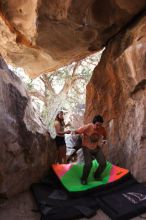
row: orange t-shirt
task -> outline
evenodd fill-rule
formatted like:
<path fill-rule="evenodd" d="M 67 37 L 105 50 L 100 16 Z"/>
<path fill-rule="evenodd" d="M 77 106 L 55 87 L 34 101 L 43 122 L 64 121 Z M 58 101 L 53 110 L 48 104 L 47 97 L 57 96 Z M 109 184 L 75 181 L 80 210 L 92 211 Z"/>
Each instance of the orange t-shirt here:
<path fill-rule="evenodd" d="M 100 141 L 103 137 L 105 140 L 106 136 L 106 132 L 105 128 L 100 125 L 99 126 L 95 128 L 95 125 L 93 123 L 89 123 L 91 124 L 88 124 L 76 130 L 76 133 L 81 134 L 82 134 L 82 146 L 83 146 L 87 147 L 91 149 L 95 149 L 99 144 Z"/>

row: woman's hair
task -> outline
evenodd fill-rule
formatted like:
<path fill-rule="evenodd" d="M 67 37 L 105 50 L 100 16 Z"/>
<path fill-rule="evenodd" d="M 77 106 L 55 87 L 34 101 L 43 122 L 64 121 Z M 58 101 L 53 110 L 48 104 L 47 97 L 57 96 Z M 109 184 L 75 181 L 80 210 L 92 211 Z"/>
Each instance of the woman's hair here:
<path fill-rule="evenodd" d="M 59 121 L 62 127 L 63 126 L 65 125 L 64 119 L 60 119 L 59 116 L 61 114 L 63 114 L 63 111 L 59 111 L 57 115 L 56 116 L 55 121 Z"/>
<path fill-rule="evenodd" d="M 92 121 L 94 125 L 97 121 L 98 122 L 103 123 L 104 121 L 102 116 L 101 115 L 96 115 L 93 119 L 93 121 Z"/>

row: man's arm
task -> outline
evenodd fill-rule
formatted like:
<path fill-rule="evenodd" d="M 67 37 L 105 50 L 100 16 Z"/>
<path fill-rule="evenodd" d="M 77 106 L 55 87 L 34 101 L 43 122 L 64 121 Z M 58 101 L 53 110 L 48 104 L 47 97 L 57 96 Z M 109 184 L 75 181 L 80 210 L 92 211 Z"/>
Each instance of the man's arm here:
<path fill-rule="evenodd" d="M 85 125 L 79 128 L 74 131 L 76 135 L 77 134 L 83 134 L 89 127 L 89 125 Z"/>
<path fill-rule="evenodd" d="M 102 143 L 105 144 L 107 141 L 107 133 L 104 127 L 103 129 L 103 139 Z"/>

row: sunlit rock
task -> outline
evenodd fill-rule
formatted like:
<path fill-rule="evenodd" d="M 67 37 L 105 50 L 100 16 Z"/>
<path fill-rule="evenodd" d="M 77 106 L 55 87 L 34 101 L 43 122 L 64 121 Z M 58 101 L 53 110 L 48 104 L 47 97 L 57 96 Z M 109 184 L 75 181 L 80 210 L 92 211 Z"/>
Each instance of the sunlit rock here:
<path fill-rule="evenodd" d="M 131 171 L 138 180 L 142 181 L 146 181 L 146 103 L 146 31 L 146 15 L 143 15 L 142 17 L 127 27 L 124 31 L 113 38 L 103 53 L 100 63 L 95 69 L 90 82 L 87 87 L 87 104 L 85 117 L 86 121 L 90 121 L 95 114 L 102 114 L 105 119 L 105 125 L 108 130 L 109 141 L 107 157 L 114 163 L 118 164 L 127 168 Z"/>
<path fill-rule="evenodd" d="M 103 48 L 112 37 L 119 32 L 119 30 L 125 26 L 135 16 L 145 8 L 146 4 L 145 0 L 119 0 L 112 0 L 114 1 L 106 0 L 100 1 L 96 0 L 93 1 L 89 0 L 36 0 L 0 0 L 0 31 L 0 38 L 3 38 L 3 42 L 0 42 L 1 52 L 2 56 L 6 59 L 8 63 L 24 68 L 32 77 L 38 76 L 39 74 L 52 71 L 62 66 L 83 58 L 88 55 Z"/>
<path fill-rule="evenodd" d="M 53 142 L 50 138 L 45 127 L 35 111 L 32 106 L 26 90 L 23 85 L 20 79 L 12 72 L 8 68 L 6 64 L 2 58 L 0 58 L 0 196 L 7 197 L 22 191 L 28 189 L 32 182 L 35 182 L 44 175 L 50 165 L 54 161 L 55 155 L 55 147 Z"/>

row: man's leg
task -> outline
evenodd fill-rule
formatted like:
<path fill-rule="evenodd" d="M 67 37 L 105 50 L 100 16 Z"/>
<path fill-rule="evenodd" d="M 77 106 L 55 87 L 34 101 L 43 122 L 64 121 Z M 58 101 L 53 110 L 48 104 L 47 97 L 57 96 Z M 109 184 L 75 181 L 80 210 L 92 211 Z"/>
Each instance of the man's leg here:
<path fill-rule="evenodd" d="M 69 155 L 67 159 L 67 163 L 71 162 L 72 161 L 76 161 L 73 159 L 77 157 L 77 154 L 75 150 L 71 155 Z"/>
<path fill-rule="evenodd" d="M 82 147 L 82 139 L 80 135 L 78 135 L 76 140 L 75 145 L 73 148 L 77 151 L 78 150 Z"/>
<path fill-rule="evenodd" d="M 101 149 L 102 148 L 97 148 L 97 149 L 94 155 L 95 155 L 95 159 L 98 161 L 99 165 L 94 175 L 94 177 L 98 179 L 99 178 L 101 174 L 104 170 L 106 166 L 106 160 L 104 155 Z"/>
<path fill-rule="evenodd" d="M 91 152 L 87 147 L 83 147 L 83 152 L 85 163 L 83 169 L 83 173 L 81 179 L 81 183 L 83 184 L 87 184 L 87 179 L 89 175 L 92 165 L 92 156 Z"/>

